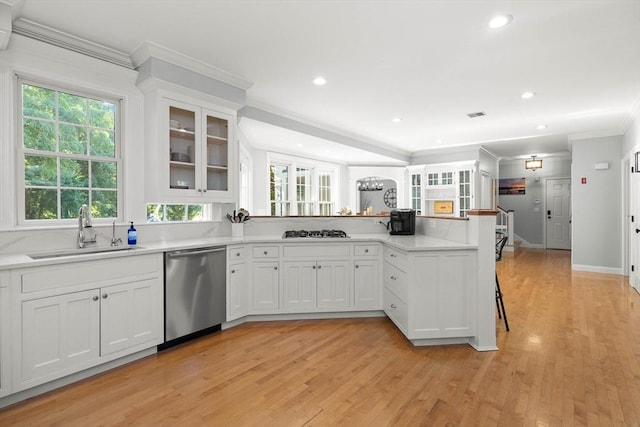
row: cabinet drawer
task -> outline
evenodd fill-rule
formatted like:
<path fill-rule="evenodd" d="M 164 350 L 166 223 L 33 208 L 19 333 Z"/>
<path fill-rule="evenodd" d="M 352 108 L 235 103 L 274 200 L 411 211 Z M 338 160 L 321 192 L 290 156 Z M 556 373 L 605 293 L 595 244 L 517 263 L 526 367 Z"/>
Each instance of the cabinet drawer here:
<path fill-rule="evenodd" d="M 238 262 L 244 262 L 246 255 L 246 249 L 243 245 L 239 247 L 229 247 L 227 253 L 227 263 L 232 264 Z"/>
<path fill-rule="evenodd" d="M 386 287 L 383 289 L 383 297 L 384 311 L 406 336 L 408 332 L 408 308 L 407 304 L 401 301 Z"/>
<path fill-rule="evenodd" d="M 355 245 L 354 251 L 354 255 L 357 256 L 378 256 L 379 252 L 379 245 Z"/>
<path fill-rule="evenodd" d="M 403 270 L 407 270 L 408 262 L 407 255 L 404 253 L 386 246 L 384 248 L 384 260 Z"/>
<path fill-rule="evenodd" d="M 255 258 L 275 258 L 279 257 L 279 246 L 256 246 L 252 248 L 252 256 Z"/>
<path fill-rule="evenodd" d="M 330 245 L 324 245 L 315 243 L 317 244 L 305 245 L 288 245 L 283 247 L 283 256 L 289 258 L 298 257 L 296 258 L 305 257 L 309 257 L 313 258 L 320 257 L 333 257 L 342 258 L 349 257 L 350 253 L 350 244 Z"/>
<path fill-rule="evenodd" d="M 390 264 L 386 261 L 383 268 L 384 272 L 384 286 L 388 288 L 393 291 L 396 295 L 398 297 L 404 301 L 407 301 L 408 293 L 408 283 L 407 274 L 403 271 Z"/>

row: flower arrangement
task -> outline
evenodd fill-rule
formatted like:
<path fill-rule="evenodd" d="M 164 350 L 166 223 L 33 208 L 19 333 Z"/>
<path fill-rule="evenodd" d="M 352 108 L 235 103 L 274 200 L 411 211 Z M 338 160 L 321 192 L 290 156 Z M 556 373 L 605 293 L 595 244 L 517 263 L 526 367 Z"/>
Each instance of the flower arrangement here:
<path fill-rule="evenodd" d="M 343 216 L 348 216 L 352 215 L 352 212 L 350 208 L 348 207 L 343 207 L 338 213 Z"/>

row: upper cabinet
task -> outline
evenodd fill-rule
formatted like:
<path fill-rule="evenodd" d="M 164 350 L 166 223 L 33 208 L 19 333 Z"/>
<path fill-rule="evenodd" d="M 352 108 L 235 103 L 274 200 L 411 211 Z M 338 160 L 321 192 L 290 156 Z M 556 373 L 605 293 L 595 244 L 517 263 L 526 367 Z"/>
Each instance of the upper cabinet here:
<path fill-rule="evenodd" d="M 237 141 L 235 136 L 236 112 L 204 101 L 160 90 L 155 90 L 146 94 L 146 160 L 145 164 L 147 180 L 145 187 L 147 202 L 174 203 L 232 202 L 236 200 L 237 159 Z"/>

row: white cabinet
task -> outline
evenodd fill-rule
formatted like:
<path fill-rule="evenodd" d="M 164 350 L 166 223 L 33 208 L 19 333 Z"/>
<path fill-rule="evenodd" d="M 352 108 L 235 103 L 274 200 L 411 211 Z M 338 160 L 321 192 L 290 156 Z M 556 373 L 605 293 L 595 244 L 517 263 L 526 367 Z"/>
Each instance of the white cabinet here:
<path fill-rule="evenodd" d="M 283 308 L 287 310 L 298 311 L 305 311 L 315 309 L 317 300 L 316 290 L 317 282 L 317 265 L 315 261 L 285 261 L 283 264 Z"/>
<path fill-rule="evenodd" d="M 0 271 L 0 397 L 8 395 L 11 391 L 11 383 L 9 373 L 9 362 L 10 358 L 9 347 L 10 320 L 9 289 L 9 275 L 7 271 Z"/>
<path fill-rule="evenodd" d="M 148 200 L 190 203 L 217 202 L 234 202 L 236 194 L 237 166 L 237 143 L 235 133 L 236 112 L 220 107 L 203 99 L 195 99 L 159 89 L 145 92 L 145 117 L 147 137 L 146 142 L 146 180 L 145 189 Z"/>
<path fill-rule="evenodd" d="M 252 312 L 257 314 L 277 311 L 280 307 L 279 298 L 280 291 L 279 280 L 279 261 L 271 261 L 269 262 L 254 262 L 252 266 L 251 295 L 251 308 Z"/>
<path fill-rule="evenodd" d="M 317 307 L 321 309 L 347 309 L 350 305 L 351 282 L 349 278 L 351 273 L 350 262 L 346 261 L 330 260 L 317 261 L 316 274 L 317 272 Z"/>
<path fill-rule="evenodd" d="M 14 391 L 19 391 L 161 344 L 163 337 L 163 294 L 162 259 L 160 254 L 73 263 L 16 270 L 13 274 L 14 280 L 13 317 L 21 327 L 14 333 L 12 365 Z"/>
<path fill-rule="evenodd" d="M 384 311 L 410 340 L 450 339 L 474 337 L 476 326 L 474 302 L 476 298 L 476 255 L 474 250 L 422 251 L 403 252 L 385 246 L 384 251 L 385 260 L 383 269 L 384 295 Z"/>
<path fill-rule="evenodd" d="M 354 307 L 360 309 L 371 309 L 378 310 L 382 308 L 381 300 L 380 259 L 381 245 L 377 244 L 361 244 L 354 246 L 354 272 L 353 276 L 354 298 Z"/>
<path fill-rule="evenodd" d="M 227 321 L 235 320 L 248 315 L 249 288 L 246 261 L 246 246 L 229 246 L 227 250 Z"/>

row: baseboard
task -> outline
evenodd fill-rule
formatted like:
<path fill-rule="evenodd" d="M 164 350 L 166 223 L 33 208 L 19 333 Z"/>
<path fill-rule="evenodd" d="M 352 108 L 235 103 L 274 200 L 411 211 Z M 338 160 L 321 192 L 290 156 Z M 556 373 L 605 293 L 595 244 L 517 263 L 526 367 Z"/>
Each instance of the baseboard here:
<path fill-rule="evenodd" d="M 622 269 L 623 268 L 617 268 L 598 266 L 584 265 L 576 264 L 572 264 L 572 270 L 590 272 L 608 274 L 624 275 Z"/>

